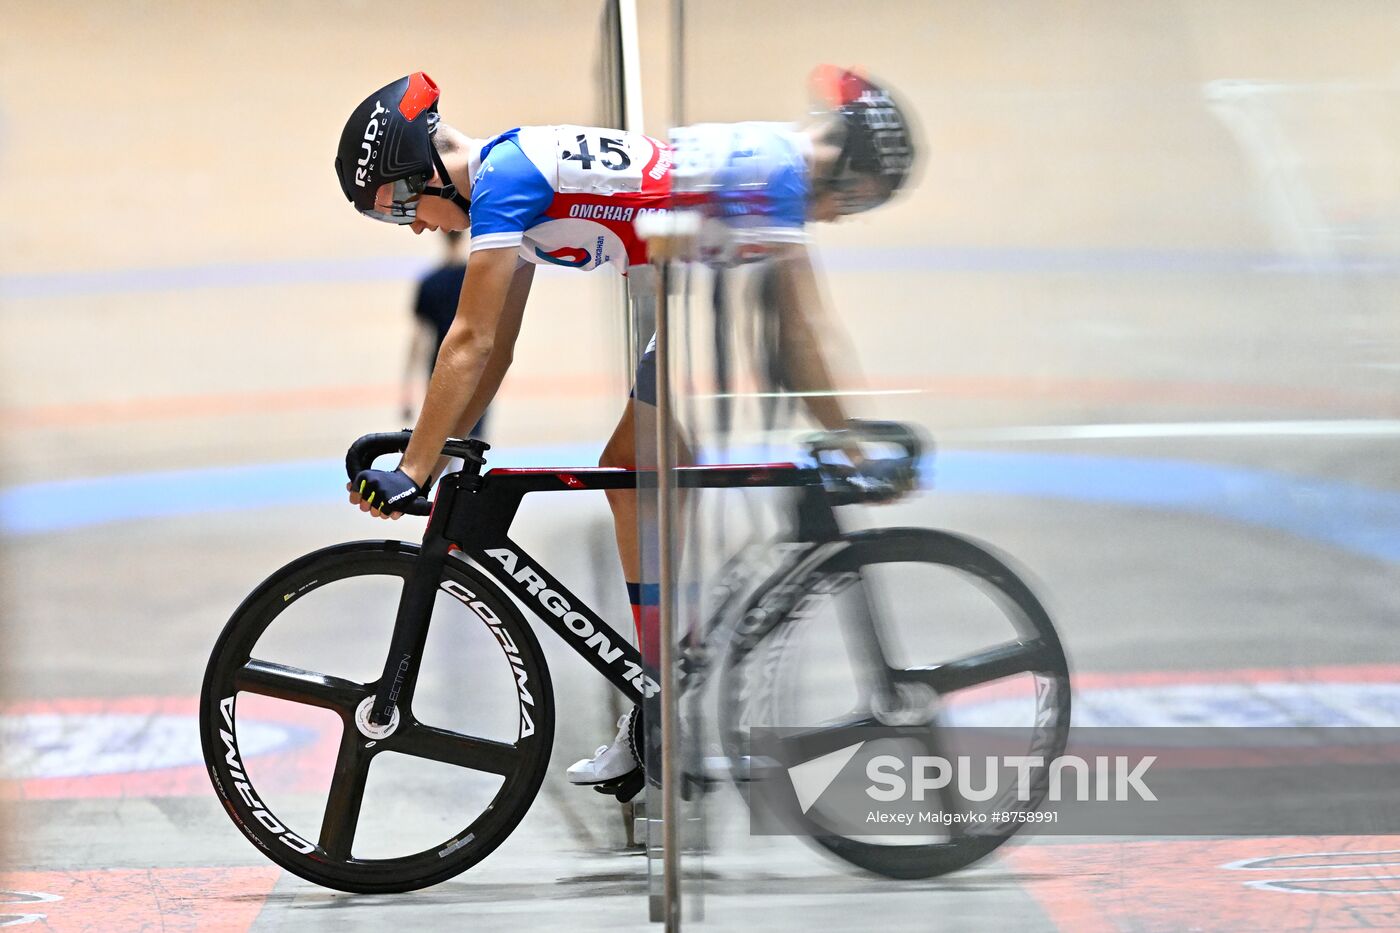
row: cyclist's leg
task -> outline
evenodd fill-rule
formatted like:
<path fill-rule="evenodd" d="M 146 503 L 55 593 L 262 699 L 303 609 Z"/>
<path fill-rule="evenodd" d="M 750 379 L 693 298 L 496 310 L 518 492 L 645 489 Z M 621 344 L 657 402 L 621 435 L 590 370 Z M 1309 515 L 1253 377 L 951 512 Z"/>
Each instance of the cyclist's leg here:
<path fill-rule="evenodd" d="M 657 560 L 655 494 L 639 496 L 634 490 L 614 490 L 607 493 L 614 518 L 616 538 L 641 649 L 648 663 L 656 664 L 659 645 L 656 631 L 658 594 L 654 583 L 645 588 L 642 581 L 648 570 L 654 577 Z M 600 462 L 601 467 L 656 469 L 657 396 L 656 339 L 653 335 L 639 360 L 632 391 L 619 423 L 605 447 Z M 693 456 L 678 424 L 673 423 L 672 436 L 676 438 L 676 464 L 693 464 Z M 683 514 L 684 494 L 677 497 Z"/>
<path fill-rule="evenodd" d="M 648 664 L 657 664 L 659 642 L 656 584 L 643 588 L 643 559 L 654 569 L 657 564 L 657 523 L 655 515 L 655 495 L 638 496 L 635 489 L 608 489 L 608 500 L 617 537 L 617 555 L 622 562 L 623 578 L 627 584 L 627 597 L 631 603 L 631 620 L 637 629 L 637 644 Z M 657 407 L 636 397 L 644 392 L 633 393 L 602 453 L 597 465 L 628 469 L 655 469 L 655 445 L 646 443 L 657 431 Z M 592 756 L 573 763 L 568 770 L 568 780 L 576 785 L 601 785 L 609 787 L 638 774 L 638 763 L 631 739 L 631 729 L 638 710 L 630 710 L 617 721 L 617 735 Z M 624 790 L 625 799 L 638 791 L 638 786 Z M 641 444 L 637 443 L 638 431 L 647 431 Z"/>
<path fill-rule="evenodd" d="M 636 490 L 607 490 L 607 496 L 614 519 L 618 551 L 628 591 L 640 649 L 648 664 L 659 664 L 659 622 L 657 585 L 642 584 L 647 570 L 654 574 L 658 563 L 656 506 L 655 493 L 639 495 Z M 602 467 L 655 470 L 657 416 L 654 341 L 641 359 L 634 389 L 598 463 Z M 638 763 L 631 739 L 634 710 L 617 721 L 618 733 L 610 744 L 599 748 L 592 758 L 578 761 L 567 770 L 569 781 L 578 784 L 612 784 L 637 771 Z M 689 466 L 694 458 L 677 424 L 674 435 L 677 439 L 676 463 Z M 630 797 L 638 787 L 623 791 Z M 685 499 L 678 497 L 682 510 Z"/>
<path fill-rule="evenodd" d="M 635 490 L 607 490 L 606 495 L 613 515 L 619 555 L 625 580 L 635 582 L 641 579 L 641 549 L 638 524 L 638 498 Z M 636 410 L 640 404 L 634 399 L 629 399 L 619 421 L 604 448 L 599 461 L 600 467 L 646 469 L 646 465 L 638 462 L 636 447 Z"/>
<path fill-rule="evenodd" d="M 607 497 L 613 514 L 619 555 L 632 606 L 640 644 L 648 662 L 655 664 L 657 650 L 655 583 L 644 587 L 644 566 L 655 568 L 657 555 L 655 495 L 639 495 L 635 490 L 608 490 Z M 658 414 L 655 405 L 642 398 L 643 384 L 639 374 L 638 396 L 630 399 L 600 459 L 601 467 L 655 469 L 655 446 L 646 442 L 655 435 Z M 675 434 L 677 440 L 676 463 L 689 466 L 694 460 L 690 448 L 677 426 Z M 678 498 L 683 508 L 684 491 Z"/>

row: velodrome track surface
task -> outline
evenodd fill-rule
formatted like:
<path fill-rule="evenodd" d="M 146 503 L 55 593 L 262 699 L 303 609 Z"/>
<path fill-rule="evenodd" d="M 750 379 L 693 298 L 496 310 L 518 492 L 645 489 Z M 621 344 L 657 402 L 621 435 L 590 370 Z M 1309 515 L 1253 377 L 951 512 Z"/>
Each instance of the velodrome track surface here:
<path fill-rule="evenodd" d="M 1396 326 L 1398 202 L 1382 167 L 1400 151 L 1391 114 L 1395 25 L 1382 5 L 1357 4 L 1346 28 L 1320 3 L 1270 13 L 1273 41 L 1248 42 L 1249 6 L 1176 3 L 1134 17 L 1113 4 L 1089 5 L 1072 28 L 1051 4 L 1015 24 L 935 3 L 902 10 L 928 33 L 906 43 L 787 23 L 801 66 L 757 55 L 765 23 L 738 35 L 722 10 L 694 26 L 695 118 L 729 119 L 746 81 L 780 88 L 768 118 L 801 107 L 790 77 L 821 57 L 876 63 L 916 101 L 940 153 L 908 201 L 819 236 L 832 301 L 853 348 L 863 413 L 922 422 L 941 445 L 928 492 L 858 520 L 946 527 L 994 542 L 1032 571 L 1070 650 L 1080 687 L 1078 713 L 1146 722 L 1233 721 L 1273 697 L 1264 724 L 1400 724 L 1400 467 L 1400 328 Z M 562 768 L 611 734 L 601 683 L 544 633 L 560 709 L 588 711 L 558 734 L 550 778 L 521 830 L 475 870 L 428 891 L 376 900 L 315 889 L 265 863 L 222 813 L 202 771 L 192 713 L 208 649 L 231 609 L 268 572 L 313 547 L 419 527 L 375 524 L 342 504 L 337 461 L 353 436 L 393 427 L 412 279 L 437 246 L 351 217 L 329 182 L 328 153 L 344 106 L 273 108 L 289 84 L 314 101 L 338 101 L 387 72 L 426 66 L 446 88 L 472 79 L 452 35 L 427 35 L 417 53 L 363 63 L 383 42 L 297 9 L 246 7 L 208 23 L 189 10 L 133 20 L 96 5 L 66 15 L 15 9 L 0 52 L 6 89 L 60 47 L 64 121 L 98 128 L 103 153 L 125 178 L 162 180 L 166 197 L 110 185 L 74 221 L 5 226 L 0 291 L 5 562 L 5 705 L 0 762 L 6 836 L 2 913 L 60 930 L 411 928 L 449 923 L 477 928 L 644 929 L 644 860 L 624 851 L 617 807 L 563 782 Z M 705 915 L 713 928 L 871 929 L 872 921 L 918 929 L 1342 929 L 1399 927 L 1396 838 L 1049 840 L 1019 846 L 949 879 L 905 884 L 858 877 L 791 841 L 748 839 L 737 797 L 717 796 Z M 594 461 L 626 391 L 610 280 L 543 270 L 492 429 L 500 464 L 583 465 Z M 626 614 L 599 496 L 581 494 L 522 513 L 521 542 L 619 622 Z M 82 171 L 52 115 L 7 89 L 6 170 Z M 472 101 L 471 118 L 488 125 L 594 119 L 587 81 Z M 558 6 L 532 20 L 538 54 L 591 77 L 593 17 Z M 231 126 L 263 126 L 287 147 L 282 184 L 224 194 L 245 169 Z M 1275 82 L 1290 93 L 1258 92 L 1233 111 L 1210 110 L 1201 87 L 1219 78 Z M 136 86 L 188 119 L 139 134 L 123 119 Z M 506 67 L 510 42 L 480 50 L 479 67 Z M 1339 111 L 1317 102 L 1346 80 L 1358 85 Z M 209 74 L 198 95 L 156 77 Z M 510 35 L 510 17 L 484 10 L 479 27 Z M 1304 873 L 1260 860 L 1301 854 Z"/>
<path fill-rule="evenodd" d="M 227 613 L 261 577 L 296 554 L 327 543 L 385 533 L 342 504 L 336 455 L 347 437 L 394 423 L 393 411 L 354 389 L 235 393 L 13 410 L 30 437 L 60 453 L 65 435 L 104 431 L 124 439 L 108 469 L 63 458 L 55 478 L 5 492 L 11 702 L 7 725 L 12 826 L 9 888 L 64 898 L 10 909 L 49 915 L 56 929 L 101 929 L 115 917 L 232 929 L 312 928 L 454 918 L 462 922 L 596 928 L 641 922 L 643 862 L 623 853 L 617 808 L 563 783 L 560 769 L 609 733 L 600 683 L 548 640 L 560 709 L 588 710 L 588 720 L 561 730 L 547 787 L 517 835 L 474 871 L 429 891 L 381 901 L 330 894 L 268 868 L 221 814 L 200 770 L 191 714 L 206 651 Z M 1261 682 L 1302 680 L 1335 723 L 1383 720 L 1395 673 L 1393 626 L 1400 600 L 1400 490 L 1394 480 L 1395 423 L 1383 403 L 1338 409 L 1330 388 L 1317 405 L 1281 405 L 1298 387 L 1096 378 L 1039 379 L 1040 417 L 995 427 L 971 413 L 1009 407 L 1028 379 L 910 375 L 902 385 L 921 394 L 880 397 L 886 413 L 922 417 L 943 444 L 933 491 L 876 515 L 880 522 L 940 525 L 993 541 L 1035 572 L 1077 664 L 1111 710 L 1173 722 L 1223 694 L 1247 702 Z M 1244 886 L 1259 879 L 1223 866 L 1283 854 L 1396 848 L 1384 839 L 1057 842 L 1020 846 L 952 880 L 904 885 L 854 877 L 798 845 L 748 840 L 737 799 L 722 796 L 713 811 L 725 831 L 707 863 L 709 922 L 866 929 L 862 905 L 877 891 L 883 915 L 936 929 L 1015 920 L 1028 928 L 1112 929 L 1147 921 L 1173 927 L 1190 915 L 1182 893 L 1206 900 L 1218 921 L 1274 928 L 1305 913 L 1314 928 L 1339 928 L 1356 914 L 1384 920 L 1394 895 L 1348 897 Z M 588 493 L 566 506 L 525 512 L 522 541 L 553 568 L 624 618 L 600 503 Z M 598 437 L 616 401 L 603 368 L 564 380 L 524 375 L 495 412 L 503 434 L 550 439 L 550 409 L 595 410 Z M 594 443 L 500 445 L 502 462 L 576 465 L 597 456 Z M 1099 433 L 1149 436 L 1075 438 L 1064 429 L 1033 436 L 1028 425 L 1071 425 L 1085 406 L 1101 412 Z M 1209 429 L 1182 417 L 1208 420 L 1217 390 L 1230 425 Z M 1280 724 L 1317 714 L 1317 703 L 1278 713 Z M 1357 871 L 1324 867 L 1309 876 L 1354 877 Z M 1081 714 L 1095 705 L 1092 687 L 1080 695 Z M 268 489 L 266 501 L 249 504 L 251 489 Z"/>

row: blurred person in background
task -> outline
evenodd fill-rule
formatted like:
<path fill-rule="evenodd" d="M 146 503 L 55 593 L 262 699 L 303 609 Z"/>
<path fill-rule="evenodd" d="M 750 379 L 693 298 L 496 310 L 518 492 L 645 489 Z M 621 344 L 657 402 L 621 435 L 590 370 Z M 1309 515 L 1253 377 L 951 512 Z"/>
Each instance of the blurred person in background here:
<path fill-rule="evenodd" d="M 445 249 L 442 264 L 423 276 L 418 283 L 413 306 L 413 329 L 406 360 L 401 393 L 401 416 L 405 423 L 409 422 L 419 398 L 415 390 L 419 373 L 425 372 L 429 382 L 444 340 L 455 316 L 466 270 L 466 261 L 462 255 L 462 231 L 448 230 L 444 232 Z M 468 436 L 484 439 L 485 412 Z"/>
<path fill-rule="evenodd" d="M 392 504 L 426 494 L 441 469 L 443 441 L 478 423 L 510 365 L 536 265 L 546 264 L 587 271 L 613 264 L 624 276 L 632 264 L 646 264 L 649 250 L 633 226 L 639 217 L 676 208 L 697 209 L 705 218 L 699 260 L 764 259 L 774 263 L 769 305 L 785 319 L 777 349 L 786 387 L 803 392 L 809 415 L 827 431 L 843 431 L 851 424 L 831 377 L 814 324 L 823 303 L 806 247 L 805 224 L 827 222 L 883 204 L 906 183 L 915 152 L 904 115 L 884 89 L 853 71 L 823 66 L 813 76 L 821 107 L 805 124 L 711 124 L 677 132 L 681 150 L 642 134 L 573 125 L 520 127 L 487 139 L 473 138 L 439 120 L 437 86 L 421 71 L 391 83 L 364 100 L 346 122 L 335 167 L 344 193 L 360 212 L 378 221 L 423 230 L 471 231 L 471 252 L 455 312 L 443 341 L 410 444 L 396 470 L 363 470 L 347 487 L 351 503 L 379 518 L 399 518 Z M 640 645 L 650 664 L 656 664 L 656 594 L 643 589 L 637 494 L 627 490 L 607 493 Z M 654 344 L 643 355 L 628 402 L 599 462 L 604 467 L 646 468 L 635 438 L 656 435 L 656 370 Z M 570 782 L 609 788 L 641 788 L 640 765 L 629 742 L 636 709 L 620 718 L 615 740 L 567 769 Z M 852 440 L 847 457 L 873 483 L 890 483 Z"/>

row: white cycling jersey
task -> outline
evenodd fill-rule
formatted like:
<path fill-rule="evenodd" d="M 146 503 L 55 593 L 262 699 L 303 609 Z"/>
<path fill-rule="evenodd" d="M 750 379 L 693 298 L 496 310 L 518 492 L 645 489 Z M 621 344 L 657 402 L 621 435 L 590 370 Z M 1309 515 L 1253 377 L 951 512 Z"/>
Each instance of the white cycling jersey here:
<path fill-rule="evenodd" d="M 707 216 L 708 244 L 735 240 L 751 251 L 758 242 L 801 242 L 807 192 L 807 156 L 805 138 L 780 123 L 702 124 L 675 130 L 671 144 L 640 134 L 602 128 L 567 125 L 519 127 L 478 145 L 468 164 L 473 177 L 471 197 L 471 244 L 473 249 L 516 247 L 525 261 L 589 270 L 612 264 L 625 273 L 631 264 L 646 262 L 646 243 L 637 237 L 633 223 L 644 213 L 675 207 L 696 207 Z"/>

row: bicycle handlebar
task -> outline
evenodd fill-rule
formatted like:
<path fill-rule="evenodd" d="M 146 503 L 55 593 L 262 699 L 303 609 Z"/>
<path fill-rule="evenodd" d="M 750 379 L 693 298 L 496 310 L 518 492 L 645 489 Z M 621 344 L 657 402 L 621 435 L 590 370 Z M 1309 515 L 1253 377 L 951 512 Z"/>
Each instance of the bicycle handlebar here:
<path fill-rule="evenodd" d="M 347 476 L 352 481 L 362 470 L 371 469 L 374 460 L 381 456 L 405 451 L 412 436 L 412 430 L 369 434 L 357 438 L 348 448 L 345 461 Z M 473 473 L 478 472 L 485 461 L 482 454 L 490 445 L 475 439 L 448 438 L 442 449 L 443 456 L 460 458 L 467 462 Z M 426 496 L 416 496 L 411 500 L 394 508 L 407 514 L 425 516 L 430 514 L 433 502 Z"/>
<path fill-rule="evenodd" d="M 815 435 L 807 440 L 807 446 L 816 462 L 818 470 L 834 504 L 891 500 L 917 486 L 919 462 L 930 444 L 915 428 L 900 422 L 851 420 L 848 427 Z M 860 467 L 823 460 L 822 453 L 843 451 L 863 444 L 888 444 L 900 448 L 902 456 L 864 460 Z"/>
<path fill-rule="evenodd" d="M 814 435 L 806 442 L 834 504 L 890 500 L 917 486 L 919 462 L 930 444 L 915 428 L 898 422 L 852 420 L 847 428 Z M 370 469 L 377 457 L 405 451 L 412 436 L 411 430 L 363 435 L 348 447 L 345 461 L 347 476 L 351 481 L 363 470 Z M 821 459 L 824 452 L 840 452 L 862 444 L 889 444 L 901 449 L 902 456 L 865 460 L 859 468 Z M 477 474 L 485 462 L 483 454 L 491 445 L 475 439 L 447 438 L 441 451 L 443 456 L 463 458 L 470 473 Z M 406 514 L 428 516 L 433 502 L 426 496 L 417 496 L 398 509 Z"/>

